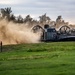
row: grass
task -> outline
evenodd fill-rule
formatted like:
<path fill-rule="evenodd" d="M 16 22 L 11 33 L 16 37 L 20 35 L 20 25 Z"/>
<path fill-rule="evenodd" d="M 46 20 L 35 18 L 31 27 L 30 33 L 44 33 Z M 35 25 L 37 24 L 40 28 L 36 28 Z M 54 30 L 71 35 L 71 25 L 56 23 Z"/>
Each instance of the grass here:
<path fill-rule="evenodd" d="M 3 52 L 0 53 L 0 75 L 75 75 L 75 42 L 49 42 L 51 43 L 46 43 L 30 44 L 25 44 L 13 45 L 9 45 L 3 46 Z"/>

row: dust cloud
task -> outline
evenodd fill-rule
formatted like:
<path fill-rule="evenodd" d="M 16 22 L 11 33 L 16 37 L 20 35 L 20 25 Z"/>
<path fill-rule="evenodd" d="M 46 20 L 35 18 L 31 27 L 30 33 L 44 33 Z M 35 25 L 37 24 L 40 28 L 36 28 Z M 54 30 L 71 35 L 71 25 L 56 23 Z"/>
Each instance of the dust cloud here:
<path fill-rule="evenodd" d="M 28 43 L 37 43 L 41 41 L 39 41 L 40 39 L 40 34 L 38 34 L 31 32 L 31 28 L 27 27 L 26 25 L 17 23 L 9 22 L 4 19 L 5 20 L 0 20 L 0 41 L 4 42 L 3 43 L 3 45 L 11 44 L 15 44 Z"/>

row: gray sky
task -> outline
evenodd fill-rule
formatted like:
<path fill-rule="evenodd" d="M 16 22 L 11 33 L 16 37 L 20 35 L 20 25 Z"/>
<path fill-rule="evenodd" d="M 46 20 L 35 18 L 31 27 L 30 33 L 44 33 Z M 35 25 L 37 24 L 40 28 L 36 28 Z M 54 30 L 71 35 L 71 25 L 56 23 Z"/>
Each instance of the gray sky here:
<path fill-rule="evenodd" d="M 45 14 L 43 13 L 47 13 L 47 17 L 48 16 L 53 20 L 55 20 L 56 19 L 58 15 L 62 15 L 62 16 L 65 21 L 69 21 L 70 23 L 75 24 L 75 0 L 0 0 L 0 8 L 11 7 L 14 14 L 17 15 L 22 15 L 24 17 L 29 14 L 35 19 L 37 19 L 39 16 Z"/>

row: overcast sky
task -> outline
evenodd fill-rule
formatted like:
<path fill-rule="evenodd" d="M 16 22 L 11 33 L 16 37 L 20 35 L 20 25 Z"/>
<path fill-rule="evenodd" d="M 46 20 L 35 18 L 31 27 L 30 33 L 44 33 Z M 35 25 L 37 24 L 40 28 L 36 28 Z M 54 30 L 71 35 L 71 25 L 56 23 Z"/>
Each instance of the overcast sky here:
<path fill-rule="evenodd" d="M 48 16 L 53 20 L 55 20 L 56 19 L 58 15 L 62 15 L 62 17 L 65 21 L 69 21 L 71 23 L 75 24 L 75 0 L 0 0 L 0 8 L 11 7 L 13 12 L 15 15 L 19 15 L 19 14 L 23 16 L 24 17 L 29 14 L 36 19 L 37 18 L 41 15 L 45 13 L 47 13 L 47 17 Z"/>

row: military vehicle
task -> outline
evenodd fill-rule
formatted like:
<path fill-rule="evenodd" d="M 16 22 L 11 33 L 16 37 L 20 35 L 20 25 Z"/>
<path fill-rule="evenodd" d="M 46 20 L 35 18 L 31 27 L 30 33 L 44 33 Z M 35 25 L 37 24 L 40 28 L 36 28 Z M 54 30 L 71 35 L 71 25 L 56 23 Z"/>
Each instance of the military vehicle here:
<path fill-rule="evenodd" d="M 42 27 L 39 25 L 34 26 L 32 29 L 32 30 L 34 33 L 38 33 L 40 30 L 41 34 L 41 41 L 75 41 L 75 29 L 70 29 L 72 28 L 66 25 L 61 26 L 59 29 L 58 29 L 51 27 L 47 24 L 45 25 L 43 26 L 45 27 Z"/>

